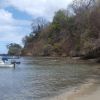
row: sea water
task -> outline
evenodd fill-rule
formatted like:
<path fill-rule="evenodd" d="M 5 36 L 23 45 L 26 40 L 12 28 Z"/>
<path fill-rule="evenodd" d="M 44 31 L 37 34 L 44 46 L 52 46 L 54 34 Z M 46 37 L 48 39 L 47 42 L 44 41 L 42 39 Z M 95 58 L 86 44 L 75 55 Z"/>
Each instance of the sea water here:
<path fill-rule="evenodd" d="M 40 57 L 33 57 L 35 58 L 29 57 L 22 57 L 24 58 L 20 58 L 21 64 L 16 66 L 16 68 L 0 68 L 0 100 L 50 100 L 48 99 L 57 100 L 67 100 L 66 97 L 67 99 L 66 95 L 68 95 L 72 89 L 78 89 L 82 84 L 86 84 L 86 83 L 91 85 L 92 82 L 96 84 L 99 84 L 100 76 L 100 66 L 97 64 L 76 63 L 68 63 L 66 58 L 58 58 Z M 68 94 L 63 94 L 66 92 L 68 92 Z M 64 98 L 62 99 L 58 99 L 62 97 Z"/>

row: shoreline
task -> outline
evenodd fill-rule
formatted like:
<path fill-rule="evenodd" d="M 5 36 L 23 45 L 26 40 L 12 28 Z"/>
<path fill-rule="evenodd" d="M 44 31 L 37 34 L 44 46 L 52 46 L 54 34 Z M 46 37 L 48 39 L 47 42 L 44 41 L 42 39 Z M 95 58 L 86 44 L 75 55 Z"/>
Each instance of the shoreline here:
<path fill-rule="evenodd" d="M 55 56 L 57 57 L 49 56 L 22 56 L 22 57 L 35 58 L 40 58 L 49 59 L 60 60 L 64 59 L 63 60 L 67 62 L 65 63 L 83 63 L 86 64 L 84 63 L 89 64 L 100 64 L 97 60 L 98 59 L 85 59 L 87 60 L 80 58 L 82 57 L 61 57 Z"/>
<path fill-rule="evenodd" d="M 100 100 L 100 86 L 98 89 L 98 87 L 95 80 L 93 79 L 89 79 L 88 81 L 84 83 L 77 87 L 75 87 L 70 90 L 66 92 L 66 91 L 63 93 L 59 95 L 49 99 L 48 99 L 48 98 L 46 99 L 43 99 L 44 100 L 63 100 Z"/>
<path fill-rule="evenodd" d="M 67 98 L 67 100 L 95 100 L 91 97 L 95 97 L 93 96 L 97 97 L 99 95 L 94 96 L 96 95 L 93 94 L 98 91 L 97 90 L 98 86 L 95 84 L 95 80 L 92 79 L 87 82 L 89 83 L 85 83 L 80 86 L 79 85 L 79 89 L 72 91 L 74 92 L 70 94 Z M 99 92 L 100 94 L 100 90 L 99 88 Z M 94 99 L 97 100 L 96 98 Z M 99 97 L 99 99 L 100 99 L 100 98 Z"/>

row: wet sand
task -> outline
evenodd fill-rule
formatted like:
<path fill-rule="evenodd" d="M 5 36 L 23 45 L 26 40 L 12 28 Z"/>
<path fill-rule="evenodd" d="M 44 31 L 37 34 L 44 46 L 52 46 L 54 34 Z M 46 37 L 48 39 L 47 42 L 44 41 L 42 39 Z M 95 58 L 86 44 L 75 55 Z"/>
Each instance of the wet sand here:
<path fill-rule="evenodd" d="M 95 80 L 89 80 L 89 81 L 83 84 L 77 88 L 75 88 L 69 92 L 64 93 L 60 95 L 50 99 L 48 100 L 100 100 L 100 86 L 99 89 L 95 82 Z"/>
<path fill-rule="evenodd" d="M 77 90 L 70 95 L 68 96 L 66 100 L 100 100 L 100 88 L 96 87 L 98 86 L 96 85 L 94 80 L 92 80 L 88 83 L 84 84 L 82 86 L 81 85 L 79 90 Z"/>
<path fill-rule="evenodd" d="M 92 94 L 79 97 L 78 97 L 72 100 L 100 100 L 100 89 L 99 89 L 93 93 Z"/>

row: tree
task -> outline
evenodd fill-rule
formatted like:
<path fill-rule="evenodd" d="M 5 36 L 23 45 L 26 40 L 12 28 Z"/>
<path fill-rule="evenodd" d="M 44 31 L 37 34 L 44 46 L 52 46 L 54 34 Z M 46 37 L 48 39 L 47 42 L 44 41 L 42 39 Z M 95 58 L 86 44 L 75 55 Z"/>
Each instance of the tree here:
<path fill-rule="evenodd" d="M 13 55 L 18 56 L 21 54 L 22 47 L 18 44 L 14 43 L 9 44 L 7 45 L 8 53 L 9 55 Z"/>
<path fill-rule="evenodd" d="M 34 34 L 34 37 L 37 38 L 39 37 L 39 35 L 47 25 L 48 23 L 49 22 L 45 19 L 41 17 L 39 17 L 33 20 L 31 25 L 32 29 L 32 32 L 30 33 Z"/>
<path fill-rule="evenodd" d="M 84 55 L 91 50 L 93 49 L 91 48 L 98 48 L 100 43 L 100 0 L 74 0 L 67 10 L 64 10 L 62 9 L 56 12 L 54 16 L 53 20 L 49 25 L 44 22 L 46 21 L 42 18 L 39 18 L 35 21 L 32 22 L 32 30 L 31 34 L 27 36 L 23 39 L 24 45 L 24 50 L 27 52 L 25 53 L 38 54 L 50 55 L 55 54 L 62 55 L 62 54 L 70 56 L 68 55 Z M 41 45 L 42 43 L 42 47 Z"/>
<path fill-rule="evenodd" d="M 47 20 L 43 19 L 45 18 L 40 17 L 38 18 L 37 18 L 33 20 L 31 25 L 32 29 L 32 32 L 28 35 L 23 38 L 22 41 L 25 47 L 26 46 L 27 46 L 33 42 L 34 42 L 34 40 L 38 39 L 40 35 L 40 33 L 43 31 L 44 27 L 45 29 L 48 24 Z"/>

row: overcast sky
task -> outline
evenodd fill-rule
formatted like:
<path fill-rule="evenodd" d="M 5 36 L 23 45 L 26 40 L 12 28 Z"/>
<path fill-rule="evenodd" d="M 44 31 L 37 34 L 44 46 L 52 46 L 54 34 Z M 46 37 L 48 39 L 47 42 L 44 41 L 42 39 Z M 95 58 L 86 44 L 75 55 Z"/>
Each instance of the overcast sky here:
<path fill-rule="evenodd" d="M 51 21 L 54 15 L 54 11 L 55 12 L 60 9 L 66 9 L 68 5 L 69 4 L 73 1 L 71 0 L 0 0 L 0 53 L 5 53 L 7 52 L 6 45 L 9 43 L 13 42 L 22 44 L 22 41 L 21 41 L 24 36 L 29 34 L 31 31 L 31 25 L 30 27 L 32 19 L 36 18 L 37 17 L 43 17 L 50 21 Z"/>

